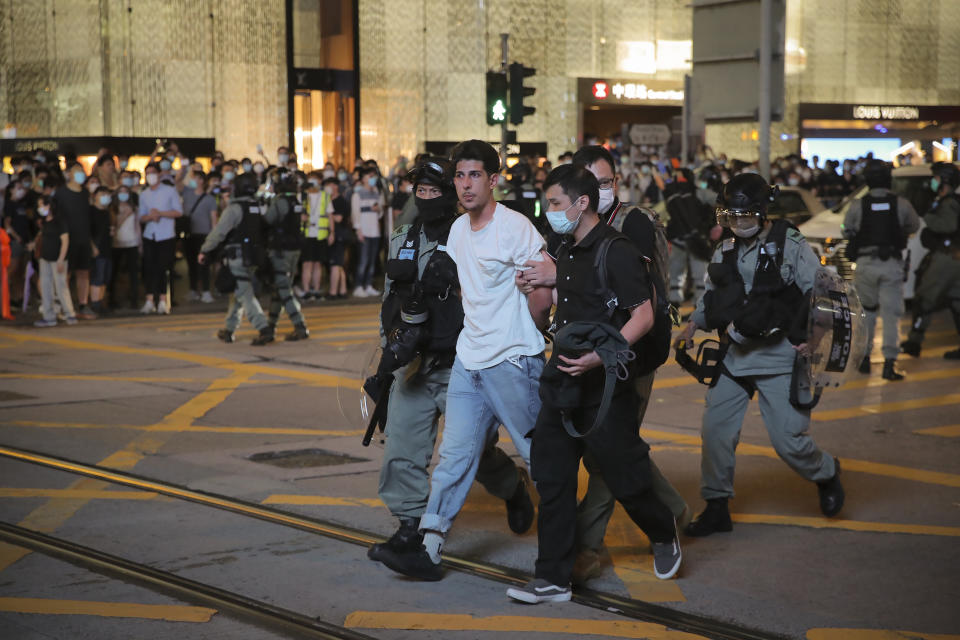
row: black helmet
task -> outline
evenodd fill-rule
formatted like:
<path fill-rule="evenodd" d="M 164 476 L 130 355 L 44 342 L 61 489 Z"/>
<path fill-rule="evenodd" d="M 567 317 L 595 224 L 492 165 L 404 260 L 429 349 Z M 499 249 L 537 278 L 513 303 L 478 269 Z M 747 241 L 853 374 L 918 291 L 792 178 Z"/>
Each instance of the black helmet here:
<path fill-rule="evenodd" d="M 406 177 L 415 187 L 419 184 L 426 184 L 438 187 L 445 193 L 455 192 L 450 164 L 446 159 L 433 156 L 428 156 L 420 159 L 415 168 L 408 172 Z"/>
<path fill-rule="evenodd" d="M 889 189 L 891 186 L 891 167 L 889 163 L 879 159 L 871 159 L 866 164 L 863 171 L 865 181 L 868 187 L 872 188 L 884 188 Z"/>
<path fill-rule="evenodd" d="M 940 179 L 941 183 L 956 188 L 960 185 L 960 171 L 955 164 L 948 162 L 936 162 L 931 165 L 931 170 L 932 174 Z"/>
<path fill-rule="evenodd" d="M 238 197 L 251 197 L 255 195 L 259 186 L 259 181 L 256 175 L 252 172 L 247 172 L 239 175 L 233 180 L 234 190 L 233 196 Z"/>
<path fill-rule="evenodd" d="M 733 177 L 723 187 L 718 196 L 716 209 L 717 223 L 722 226 L 730 227 L 731 219 L 736 217 L 753 216 L 765 218 L 768 205 L 774 201 L 779 191 L 778 187 L 771 187 L 763 177 L 757 174 L 749 173 L 742 173 Z"/>
<path fill-rule="evenodd" d="M 278 167 L 269 172 L 268 179 L 272 185 L 272 189 L 275 194 L 295 194 L 298 190 L 298 182 L 296 173 L 284 167 Z"/>

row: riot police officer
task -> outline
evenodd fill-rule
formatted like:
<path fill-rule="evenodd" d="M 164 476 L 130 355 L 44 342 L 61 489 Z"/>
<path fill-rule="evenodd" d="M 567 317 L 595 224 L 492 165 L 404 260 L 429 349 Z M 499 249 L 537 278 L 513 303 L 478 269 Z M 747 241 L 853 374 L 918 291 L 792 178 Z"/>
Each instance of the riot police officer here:
<path fill-rule="evenodd" d="M 864 197 L 850 204 L 843 224 L 844 234 L 848 239 L 846 255 L 857 264 L 854 281 L 867 317 L 868 350 L 859 366 L 860 373 L 870 374 L 870 353 L 872 349 L 877 315 L 881 313 L 883 321 L 883 335 L 882 352 L 884 359 L 882 378 L 893 381 L 904 379 L 903 375 L 895 370 L 894 366 L 899 349 L 898 323 L 903 313 L 903 270 L 902 255 L 908 236 L 918 230 L 920 220 L 910 202 L 891 191 L 891 166 L 881 159 L 870 159 L 864 169 L 864 179 L 870 190 Z"/>
<path fill-rule="evenodd" d="M 292 279 L 299 261 L 301 240 L 300 235 L 303 208 L 297 197 L 297 182 L 295 174 L 281 167 L 272 172 L 269 178 L 274 197 L 267 208 L 265 218 L 269 231 L 269 260 L 271 264 L 273 277 L 273 288 L 268 319 L 270 331 L 275 331 L 281 309 L 285 309 L 294 328 L 284 339 L 288 341 L 296 341 L 309 338 L 309 334 L 300 305 L 292 290 Z"/>
<path fill-rule="evenodd" d="M 789 324 L 802 317 L 802 332 L 806 334 L 806 293 L 812 289 L 819 262 L 801 233 L 784 221 L 771 222 L 765 218 L 768 205 L 775 199 L 776 193 L 759 174 L 740 174 L 724 185 L 717 203 L 717 222 L 730 228 L 735 237 L 727 238 L 718 248 L 708 269 L 707 292 L 698 302 L 696 310 L 675 343 L 677 350 L 689 348 L 696 329 L 717 329 L 723 336 L 717 375 L 707 394 L 702 426 L 701 494 L 708 504 L 705 509 L 684 531 L 690 536 L 704 536 L 733 529 L 727 503 L 733 495 L 735 451 L 747 406 L 754 392 L 759 392 L 760 411 L 776 452 L 788 465 L 803 477 L 818 484 L 821 511 L 829 517 L 837 514 L 845 501 L 838 460 L 819 449 L 808 434 L 810 410 L 795 407 L 789 400 L 797 350 L 805 349 L 805 337 L 798 337 L 799 330 Z"/>
<path fill-rule="evenodd" d="M 666 198 L 665 205 L 669 218 L 666 229 L 667 237 L 671 244 L 669 263 L 669 301 L 679 307 L 685 299 L 685 287 L 688 274 L 692 282 L 694 290 L 694 301 L 704 293 L 704 277 L 711 250 L 709 231 L 712 224 L 710 219 L 709 208 L 698 196 L 696 187 L 692 181 L 692 172 L 685 170 L 683 181 L 677 180 L 669 184 L 665 193 Z"/>
<path fill-rule="evenodd" d="M 417 216 L 413 224 L 400 226 L 391 236 L 386 267 L 385 293 L 381 313 L 382 334 L 389 337 L 407 316 L 402 310 L 413 304 L 426 309 L 429 318 L 418 344 L 409 347 L 418 354 L 414 360 L 395 371 L 387 408 L 385 449 L 379 484 L 379 496 L 401 524 L 389 541 L 373 545 L 368 552 L 370 559 L 381 560 L 386 554 L 402 554 L 422 549 L 422 534 L 418 532 L 419 521 L 426 508 L 430 490 L 429 465 L 436 439 L 439 415 L 445 411 L 447 386 L 455 356 L 456 342 L 463 324 L 463 314 L 456 265 L 445 251 L 447 235 L 457 213 L 457 196 L 448 162 L 439 158 L 427 157 L 420 160 L 408 177 L 413 184 Z M 506 501 L 509 527 L 516 533 L 523 533 L 533 524 L 534 508 L 519 469 L 505 453 L 491 443 L 480 458 L 477 480 L 492 494 Z"/>
<path fill-rule="evenodd" d="M 921 242 L 929 251 L 917 271 L 917 281 L 914 300 L 914 320 L 908 339 L 901 346 L 903 351 L 915 357 L 919 356 L 924 335 L 931 321 L 932 313 L 946 306 L 950 308 L 958 334 L 960 334 L 960 198 L 955 191 L 960 185 L 960 171 L 952 162 L 937 162 L 930 167 L 933 174 L 930 184 L 937 197 L 924 217 L 926 227 L 921 234 Z M 960 359 L 960 348 L 944 353 L 944 359 Z"/>
<path fill-rule="evenodd" d="M 274 334 L 255 294 L 253 278 L 257 268 L 264 265 L 266 256 L 261 206 L 254 197 L 260 185 L 256 176 L 253 172 L 239 175 L 235 178 L 233 196 L 216 225 L 207 236 L 198 255 L 198 263 L 204 264 L 207 255 L 223 245 L 224 266 L 235 279 L 235 285 L 225 321 L 225 327 L 218 332 L 217 337 L 224 342 L 231 343 L 235 341 L 235 333 L 240 321 L 241 312 L 245 311 L 248 319 L 260 334 L 250 343 L 257 347 L 274 341 Z"/>

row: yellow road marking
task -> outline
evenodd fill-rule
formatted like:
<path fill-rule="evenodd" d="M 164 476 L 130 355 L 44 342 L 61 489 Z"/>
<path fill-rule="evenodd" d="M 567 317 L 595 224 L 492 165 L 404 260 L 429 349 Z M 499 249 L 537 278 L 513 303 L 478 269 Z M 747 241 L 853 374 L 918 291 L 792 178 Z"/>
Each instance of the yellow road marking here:
<path fill-rule="evenodd" d="M 179 421 L 189 424 L 203 416 L 248 379 L 252 374 L 248 372 L 234 371 L 225 378 L 213 380 L 206 390 L 195 396 L 160 421 L 159 425 L 166 425 L 173 416 Z M 26 516 L 18 525 L 44 533 L 52 533 L 70 519 L 80 509 L 89 502 L 85 499 L 69 498 L 52 498 Z M 131 470 L 143 457 L 157 452 L 166 441 L 148 432 L 139 435 L 122 449 L 101 460 L 98 465 L 121 470 Z M 6 543 L 0 543 L 0 572 L 30 553 L 27 549 Z M 84 477 L 74 482 L 67 489 L 85 491 L 102 491 L 110 487 L 109 483 Z"/>
<path fill-rule="evenodd" d="M 747 514 L 737 513 L 730 516 L 733 520 L 740 523 L 765 524 L 788 526 L 796 526 L 823 529 L 837 529 L 868 532 L 928 535 L 951 537 L 960 537 L 960 527 L 954 527 L 859 521 L 849 520 L 835 520 L 818 517 L 807 517 L 766 514 Z"/>
<path fill-rule="evenodd" d="M 200 382 L 209 383 L 213 378 L 188 378 L 164 377 L 116 376 L 72 374 L 41 374 L 19 373 L 0 373 L 0 379 L 45 380 L 70 380 L 100 382 L 125 382 L 148 383 L 193 383 Z M 257 385 L 266 385 L 289 384 L 287 380 L 249 380 L 244 384 Z"/>
<path fill-rule="evenodd" d="M 336 375 L 284 369 L 264 365 L 246 364 L 224 358 L 194 353 L 160 349 L 141 348 L 107 344 L 29 334 L 24 336 L 25 340 L 57 345 L 73 349 L 98 351 L 179 360 L 214 368 L 225 369 L 252 375 L 260 374 L 301 380 L 323 387 L 338 387 L 346 378 Z M 0 330 L 0 337 L 6 337 L 10 331 Z M 352 380 L 352 384 L 359 388 L 361 380 Z"/>
<path fill-rule="evenodd" d="M 308 318 L 308 327 L 312 333 L 320 333 L 324 334 L 329 330 L 344 328 L 368 327 L 366 332 L 376 334 L 379 327 L 379 321 L 365 321 L 359 322 L 345 321 L 333 323 L 310 323 Z M 208 330 L 222 328 L 223 324 L 222 320 L 215 322 L 209 322 L 201 324 L 185 324 L 168 326 L 157 328 L 156 331 L 162 333 L 167 333 L 191 331 Z"/>
<path fill-rule="evenodd" d="M 956 425 L 952 425 L 915 430 L 914 433 L 926 435 L 931 435 L 951 438 L 954 437 L 960 437 L 960 424 Z"/>
<path fill-rule="evenodd" d="M 375 335 L 370 338 L 366 339 L 359 339 L 339 341 L 332 341 L 326 340 L 321 337 L 319 341 L 332 346 L 349 346 L 367 343 L 371 342 L 371 340 L 375 339 Z"/>
<path fill-rule="evenodd" d="M 960 487 L 960 475 L 940 472 L 929 471 L 901 466 L 847 458 L 841 458 L 844 471 L 854 471 L 895 478 L 954 487 Z M 681 444 L 694 445 L 699 448 L 702 444 L 699 436 L 676 433 L 643 427 L 641 433 L 647 440 L 659 439 Z M 780 459 L 773 448 L 741 442 L 737 448 L 737 454 L 759 456 L 774 459 Z"/>
<path fill-rule="evenodd" d="M 352 506 L 375 507 L 385 507 L 384 503 L 379 499 L 340 497 L 316 496 L 291 494 L 273 494 L 264 499 L 261 504 L 275 504 L 308 506 Z"/>
<path fill-rule="evenodd" d="M 930 371 L 916 372 L 911 372 L 907 374 L 905 380 L 900 383 L 907 382 L 905 383 L 926 381 L 949 378 L 960 377 L 960 368 L 951 368 Z M 883 386 L 893 383 L 880 377 L 872 377 L 848 382 L 842 385 L 838 390 L 869 388 Z"/>
<path fill-rule="evenodd" d="M 422 630 L 562 633 L 579 635 L 624 638 L 641 638 L 649 640 L 700 640 L 703 636 L 668 629 L 660 625 L 649 623 L 619 620 L 592 620 L 522 616 L 499 616 L 477 617 L 466 614 L 433 614 L 417 612 L 394 612 L 354 611 L 347 616 L 343 626 L 350 628 L 391 629 L 398 630 Z"/>
<path fill-rule="evenodd" d="M 145 500 L 155 499 L 159 495 L 154 492 L 130 490 L 102 491 L 88 490 L 60 489 L 22 488 L 0 488 L 0 498 L 65 498 L 89 500 L 100 499 Z"/>
<path fill-rule="evenodd" d="M 960 640 L 960 635 L 952 634 L 935 634 L 911 631 L 881 630 L 838 628 L 818 628 L 807 630 L 806 640 Z"/>
<path fill-rule="evenodd" d="M 302 435 L 322 437 L 353 436 L 362 435 L 365 430 L 357 429 L 348 429 L 342 430 L 330 429 L 250 427 L 214 426 L 200 426 L 185 424 L 166 424 L 144 425 L 120 424 L 89 423 L 48 422 L 38 421 L 11 421 L 0 422 L 0 426 L 7 425 L 41 428 L 102 429 L 123 429 L 164 432 L 205 432 L 225 434 L 258 434 L 281 435 Z"/>
<path fill-rule="evenodd" d="M 948 406 L 960 403 L 960 392 L 941 396 L 918 398 L 910 400 L 863 405 L 844 409 L 826 410 L 819 410 L 811 412 L 811 419 L 818 421 L 830 421 L 860 417 L 932 407 Z"/>
<path fill-rule="evenodd" d="M 686 386 L 694 384 L 699 384 L 697 380 L 688 374 L 687 376 L 658 379 L 655 378 L 653 388 L 656 389 L 673 388 L 682 386 Z"/>
<path fill-rule="evenodd" d="M 0 611 L 52 615 L 90 615 L 104 617 L 118 617 L 201 623 L 209 621 L 218 610 L 203 607 L 176 605 L 156 605 L 125 603 L 27 598 L 1 597 L 0 602 Z"/>

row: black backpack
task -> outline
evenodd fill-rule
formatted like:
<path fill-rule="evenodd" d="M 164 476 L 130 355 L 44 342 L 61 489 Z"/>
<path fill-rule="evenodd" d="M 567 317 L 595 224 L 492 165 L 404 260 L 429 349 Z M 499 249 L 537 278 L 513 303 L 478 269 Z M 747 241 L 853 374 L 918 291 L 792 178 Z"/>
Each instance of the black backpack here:
<path fill-rule="evenodd" d="M 641 377 L 653 372 L 666 361 L 669 355 L 672 328 L 676 322 L 667 298 L 665 284 L 659 270 L 651 267 L 652 263 L 645 259 L 645 264 L 654 295 L 654 326 L 632 347 L 637 356 L 634 365 L 637 375 Z M 619 235 L 605 237 L 601 241 L 595 257 L 594 266 L 600 285 L 600 290 L 606 305 L 605 314 L 609 323 L 617 311 L 618 299 L 608 283 L 606 259 L 610 246 L 616 240 L 629 241 L 627 237 Z"/>

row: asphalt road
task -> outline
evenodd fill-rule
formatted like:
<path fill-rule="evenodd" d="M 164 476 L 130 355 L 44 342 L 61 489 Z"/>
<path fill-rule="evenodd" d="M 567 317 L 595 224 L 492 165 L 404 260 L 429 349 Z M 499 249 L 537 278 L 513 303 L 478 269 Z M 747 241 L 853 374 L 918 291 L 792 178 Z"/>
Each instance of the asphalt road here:
<path fill-rule="evenodd" d="M 0 325 L 0 446 L 29 449 L 235 497 L 388 535 L 396 526 L 376 496 L 382 446 L 361 447 L 357 385 L 376 335 L 376 304 L 308 305 L 309 341 L 251 347 L 252 330 L 245 324 L 235 345 L 214 339 L 222 314 L 187 306 L 168 316 L 109 318 L 53 329 Z M 960 639 L 960 364 L 940 357 L 956 343 L 948 317 L 938 317 L 921 358 L 902 360 L 907 380 L 888 384 L 878 376 L 855 376 L 844 387 L 827 391 L 813 415 L 812 432 L 820 447 L 842 459 L 848 501 L 839 519 L 827 520 L 819 514 L 816 488 L 791 472 L 771 449 L 756 403 L 750 405 L 739 449 L 733 533 L 683 541 L 684 562 L 678 580 L 656 581 L 646 540 L 618 508 L 605 540 L 613 563 L 589 587 L 794 638 L 817 640 Z M 573 604 L 524 606 L 508 601 L 501 583 L 450 571 L 441 583 L 413 583 L 366 559 L 365 548 L 140 491 L 0 457 L 0 521 L 39 530 L 382 638 L 689 638 L 694 636 Z M 0 626 L 3 638 L 283 638 L 234 615 L 0 542 Z M 699 433 L 705 389 L 671 363 L 660 370 L 644 430 L 659 466 L 699 512 Z M 507 530 L 502 503 L 475 488 L 446 545 L 449 553 L 531 572 L 536 554 L 535 531 L 517 537 Z M 310 467 L 288 468 L 251 460 L 251 456 L 320 449 Z"/>

